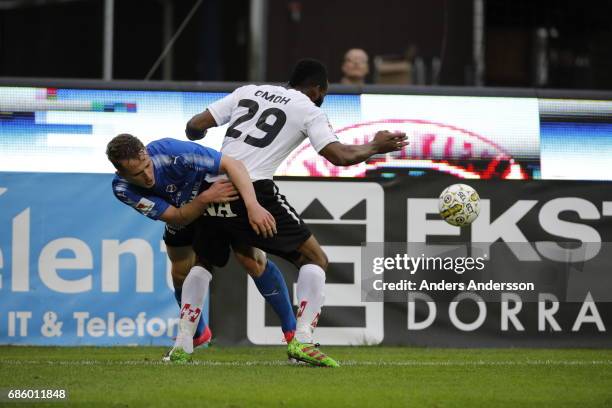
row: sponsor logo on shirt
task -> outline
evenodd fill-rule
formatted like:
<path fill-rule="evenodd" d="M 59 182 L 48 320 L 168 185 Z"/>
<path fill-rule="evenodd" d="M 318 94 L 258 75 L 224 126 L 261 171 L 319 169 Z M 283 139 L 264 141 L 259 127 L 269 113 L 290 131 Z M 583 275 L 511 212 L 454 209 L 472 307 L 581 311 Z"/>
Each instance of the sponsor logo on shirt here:
<path fill-rule="evenodd" d="M 172 184 L 168 184 L 166 188 L 166 192 L 171 193 L 173 193 L 177 191 L 177 189 L 176 185 Z"/>
<path fill-rule="evenodd" d="M 154 207 L 155 203 L 143 197 L 139 201 L 136 205 L 135 208 L 140 212 L 145 215 L 148 215 Z"/>

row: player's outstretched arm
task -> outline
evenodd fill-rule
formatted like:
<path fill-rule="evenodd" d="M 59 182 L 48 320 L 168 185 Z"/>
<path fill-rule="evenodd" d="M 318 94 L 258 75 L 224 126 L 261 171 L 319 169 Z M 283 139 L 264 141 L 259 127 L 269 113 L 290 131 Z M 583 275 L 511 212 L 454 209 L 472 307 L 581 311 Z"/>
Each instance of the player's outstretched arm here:
<path fill-rule="evenodd" d="M 186 127 L 185 132 L 188 139 L 193 141 L 195 140 L 199 140 L 205 137 L 207 129 L 218 126 L 211 113 L 207 109 L 205 111 L 194 116 L 188 121 Z"/>
<path fill-rule="evenodd" d="M 249 221 L 252 227 L 258 235 L 262 235 L 265 237 L 270 237 L 277 233 L 275 219 L 271 214 L 258 203 L 250 176 L 243 164 L 239 161 L 225 155 L 221 157 L 220 172 L 226 173 L 234 184 L 244 200 L 248 213 Z"/>
<path fill-rule="evenodd" d="M 239 198 L 238 193 L 234 186 L 230 181 L 224 180 L 220 180 L 211 185 L 208 189 L 204 191 L 197 196 L 190 202 L 179 208 L 173 206 L 169 206 L 160 217 L 161 220 L 172 225 L 188 225 L 196 219 L 203 213 L 210 203 L 217 203 L 233 201 Z"/>
<path fill-rule="evenodd" d="M 341 166 L 350 166 L 365 161 L 373 155 L 399 151 L 405 147 L 408 143 L 405 133 L 392 133 L 388 131 L 378 131 L 371 142 L 361 145 L 349 145 L 338 142 L 331 143 L 324 147 L 319 153 L 334 165 Z"/>

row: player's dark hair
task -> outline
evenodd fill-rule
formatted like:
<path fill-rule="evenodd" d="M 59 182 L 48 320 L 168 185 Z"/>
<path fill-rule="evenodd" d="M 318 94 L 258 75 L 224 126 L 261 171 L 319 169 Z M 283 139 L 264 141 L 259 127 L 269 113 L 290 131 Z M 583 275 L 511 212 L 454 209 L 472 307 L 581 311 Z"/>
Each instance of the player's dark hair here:
<path fill-rule="evenodd" d="M 119 161 L 140 158 L 140 154 L 145 148 L 142 142 L 134 136 L 130 134 L 119 134 L 110 141 L 107 146 L 106 153 L 109 160 L 119 172 L 124 169 L 122 167 Z"/>
<path fill-rule="evenodd" d="M 289 86 L 294 88 L 299 87 L 304 87 L 319 86 L 323 89 L 327 89 L 328 81 L 328 77 L 327 70 L 323 63 L 314 59 L 306 58 L 298 61 L 294 68 L 289 81 Z"/>

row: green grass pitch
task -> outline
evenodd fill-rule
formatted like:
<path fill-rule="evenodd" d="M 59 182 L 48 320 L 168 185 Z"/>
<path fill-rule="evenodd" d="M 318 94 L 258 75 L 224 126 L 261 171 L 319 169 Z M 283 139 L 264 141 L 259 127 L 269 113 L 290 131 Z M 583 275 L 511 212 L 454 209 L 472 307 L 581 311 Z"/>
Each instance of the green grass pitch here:
<path fill-rule="evenodd" d="M 612 407 L 612 350 L 436 349 L 398 347 L 327 347 L 323 349 L 342 363 L 341 369 L 329 369 L 287 365 L 285 358 L 285 349 L 280 347 L 214 347 L 196 351 L 193 364 L 180 366 L 161 363 L 160 358 L 165 349 L 156 347 L 72 348 L 38 347 L 0 347 L 0 388 L 5 395 L 8 389 L 66 389 L 69 397 L 63 403 L 21 402 L 13 406 L 49 406 L 184 407 L 381 407 Z M 0 406 L 9 405 L 4 394 L 0 399 Z"/>

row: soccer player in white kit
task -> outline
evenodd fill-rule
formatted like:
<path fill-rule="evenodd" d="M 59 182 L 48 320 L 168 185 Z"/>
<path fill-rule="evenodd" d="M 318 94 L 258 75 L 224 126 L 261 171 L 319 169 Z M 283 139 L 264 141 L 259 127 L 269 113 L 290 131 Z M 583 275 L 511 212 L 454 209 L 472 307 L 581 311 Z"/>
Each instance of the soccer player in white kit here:
<path fill-rule="evenodd" d="M 287 87 L 268 85 L 245 85 L 210 105 L 205 111 L 194 116 L 187 124 L 186 133 L 190 140 L 202 139 L 209 128 L 230 123 L 221 148 L 222 154 L 241 161 L 247 169 L 255 188 L 258 201 L 276 218 L 277 234 L 258 234 L 250 227 L 244 203 L 240 200 L 230 203 L 234 217 L 220 217 L 210 216 L 200 218 L 206 221 L 202 227 L 208 231 L 224 231 L 214 234 L 206 233 L 218 248 L 219 239 L 227 239 L 228 243 L 248 245 L 280 256 L 295 264 L 300 269 L 297 284 L 298 311 L 295 337 L 288 340 L 288 353 L 290 358 L 321 366 L 338 366 L 337 362 L 320 351 L 312 338 L 324 301 L 325 272 L 328 265 L 328 258 L 315 238 L 272 181 L 275 171 L 287 156 L 307 138 L 318 153 L 337 166 L 349 166 L 362 162 L 374 155 L 400 150 L 408 144 L 405 133 L 377 132 L 371 142 L 361 145 L 349 145 L 340 143 L 331 126 L 326 114 L 320 108 L 328 89 L 327 70 L 321 62 L 311 59 L 303 59 L 298 62 L 293 71 Z M 207 242 L 202 242 L 200 252 L 207 258 Z"/>

